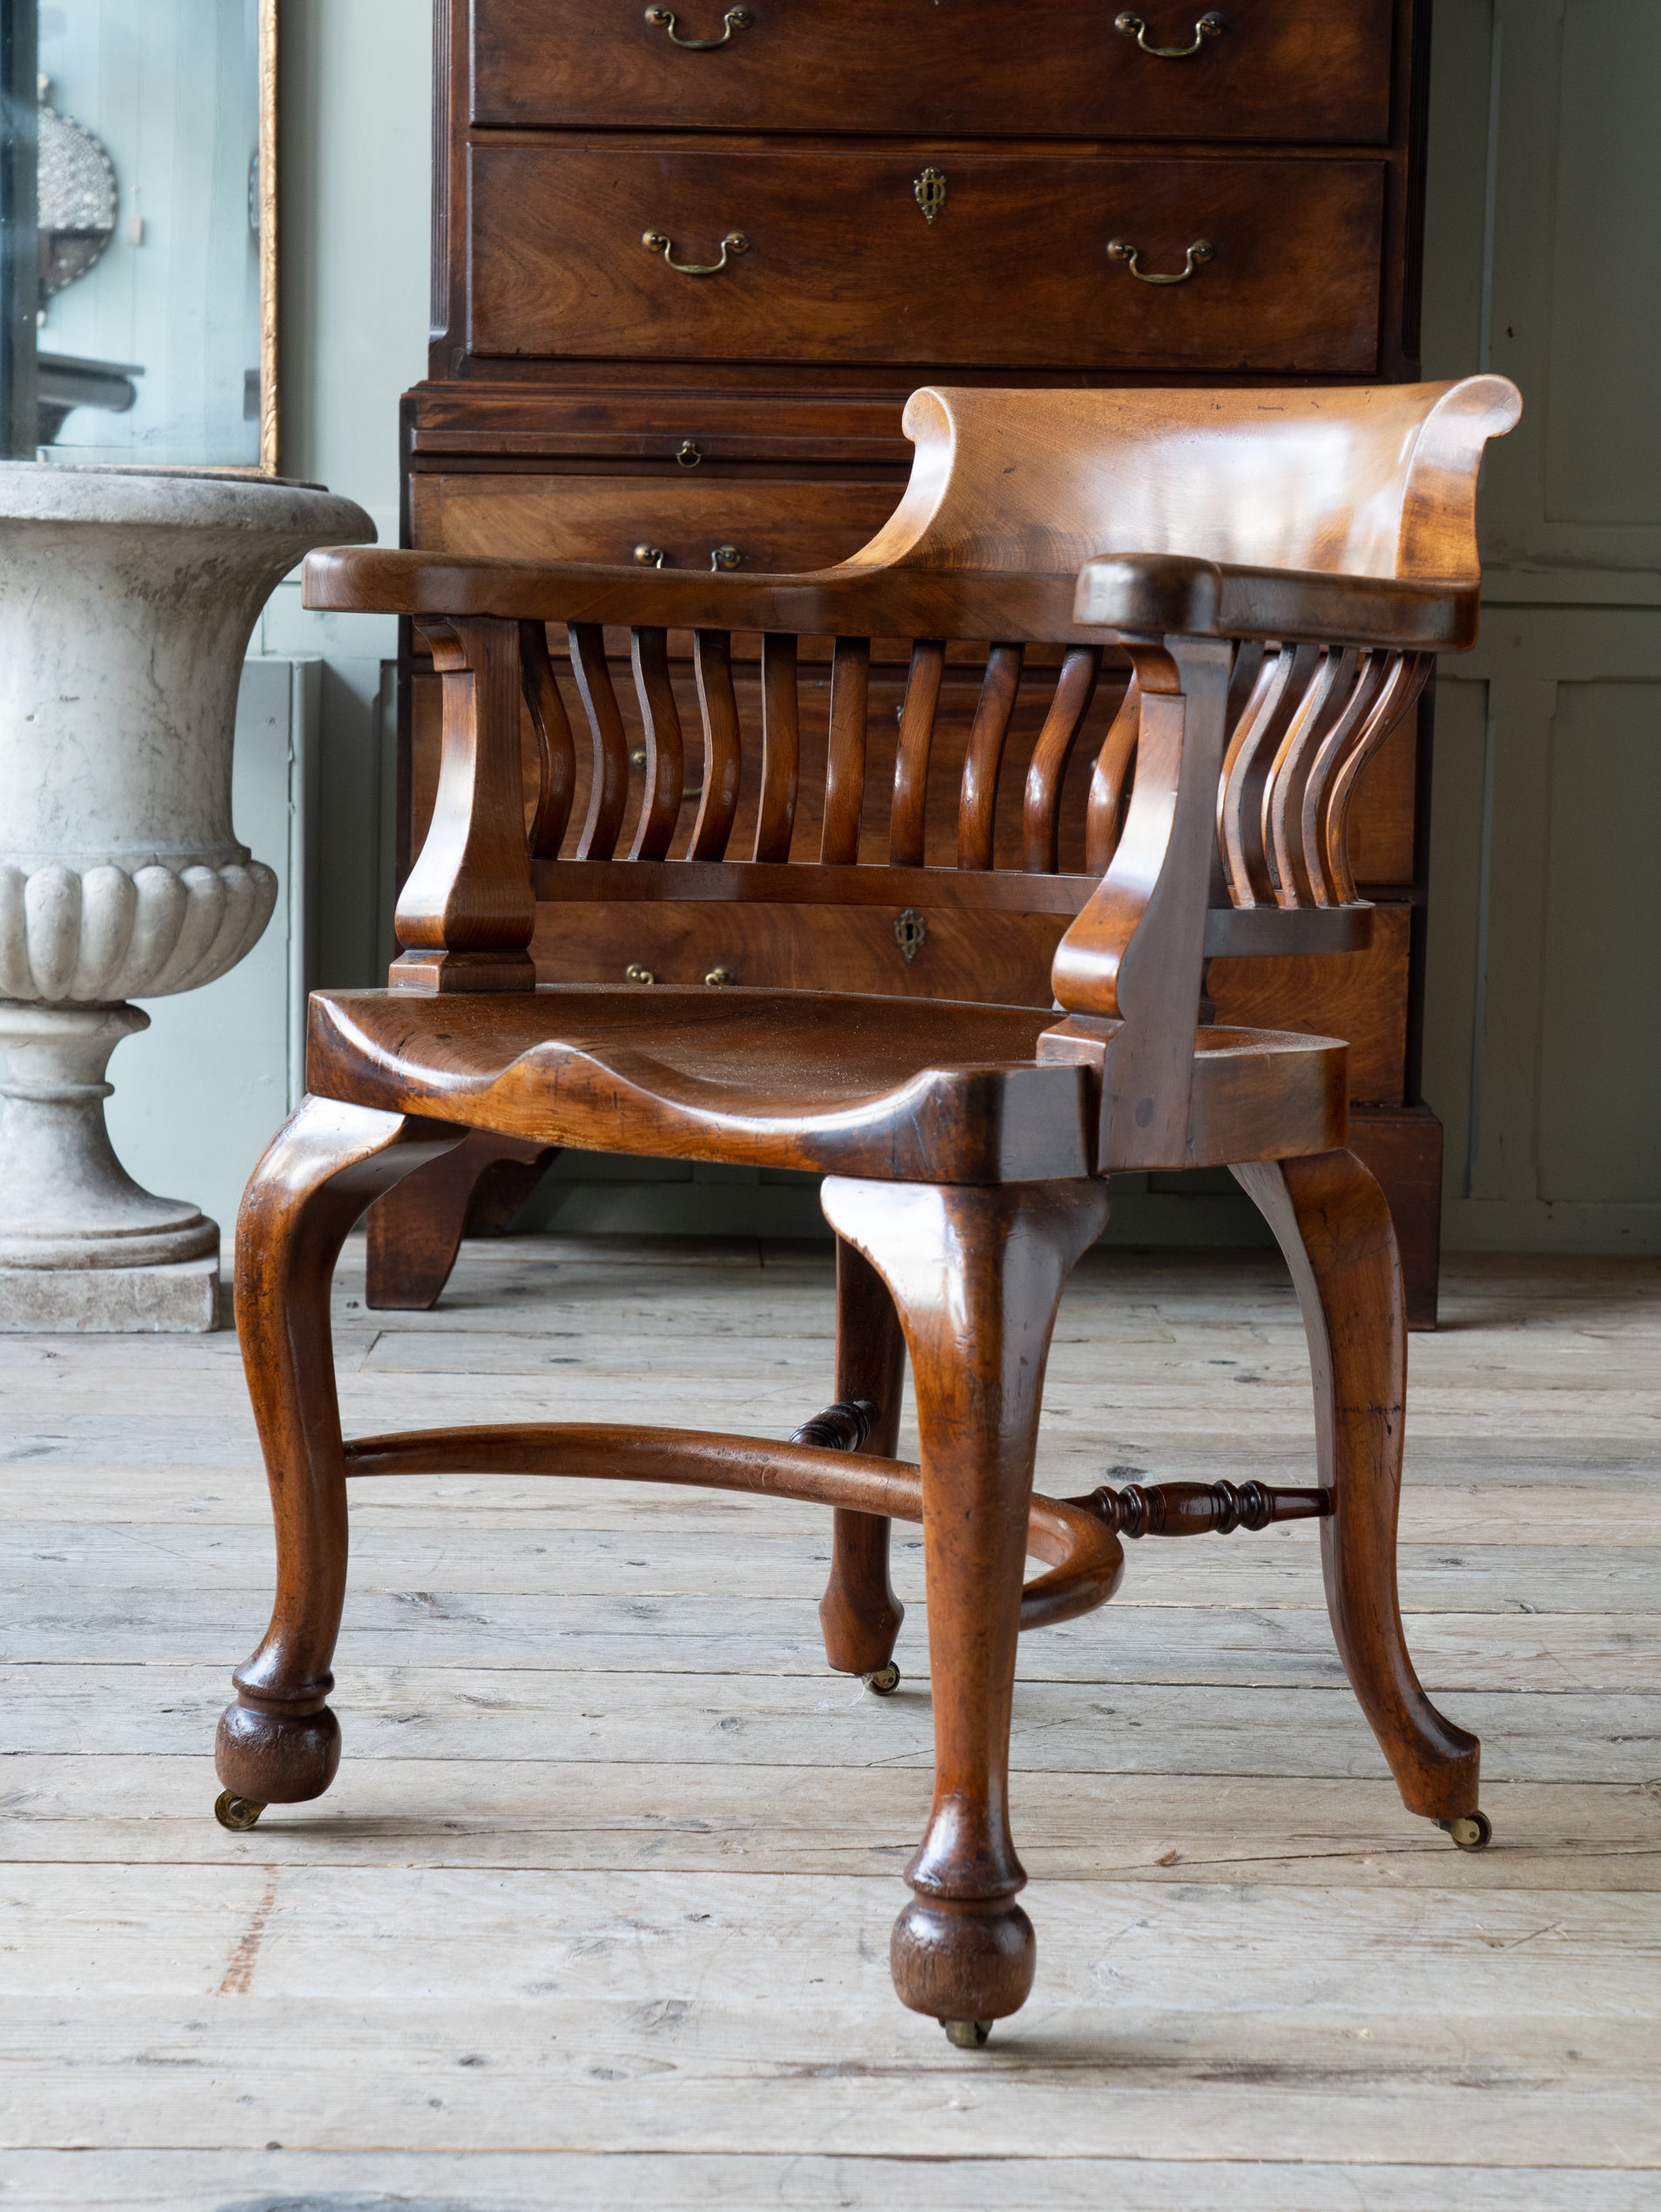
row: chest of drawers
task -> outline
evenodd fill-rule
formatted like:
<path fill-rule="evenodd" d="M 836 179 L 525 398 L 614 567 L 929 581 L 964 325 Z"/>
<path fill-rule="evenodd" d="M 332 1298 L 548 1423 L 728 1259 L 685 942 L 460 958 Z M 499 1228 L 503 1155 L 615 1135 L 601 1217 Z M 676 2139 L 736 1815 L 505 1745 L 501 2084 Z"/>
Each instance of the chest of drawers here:
<path fill-rule="evenodd" d="M 689 566 L 810 567 L 844 557 L 893 510 L 911 463 L 899 413 L 921 382 L 1112 384 L 1395 380 L 1416 376 L 1426 4 L 1413 0 L 1143 0 L 1133 13 L 1096 0 L 435 0 L 434 306 L 429 377 L 405 400 L 406 541 L 434 549 Z M 1416 1036 L 1422 898 L 1424 735 L 1405 729 L 1372 764 L 1355 815 L 1357 876 L 1386 911 L 1365 956 L 1216 962 L 1211 980 L 1221 1018 L 1349 1038 L 1358 1141 L 1392 1193 L 1418 1319 L 1433 1307 L 1440 1130 L 1416 1101 Z M 424 828 L 437 761 L 434 682 L 413 650 L 406 656 L 399 834 L 406 857 Z M 622 945 L 598 926 L 582 949 L 548 951 L 548 975 L 610 980 Z M 708 953 L 665 909 L 663 944 L 630 948 L 671 979 Z M 999 983 L 1048 1004 L 1043 959 Z M 872 680 L 873 723 L 892 710 L 882 669 Z"/>

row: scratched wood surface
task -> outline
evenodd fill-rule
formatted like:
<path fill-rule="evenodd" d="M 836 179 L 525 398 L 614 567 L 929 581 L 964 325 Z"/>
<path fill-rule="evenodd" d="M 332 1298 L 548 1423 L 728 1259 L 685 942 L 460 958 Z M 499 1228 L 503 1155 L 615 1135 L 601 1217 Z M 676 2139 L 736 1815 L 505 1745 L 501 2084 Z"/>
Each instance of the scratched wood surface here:
<path fill-rule="evenodd" d="M 1508 1258 L 1452 1261 L 1442 1333 L 1413 1339 L 1402 1588 L 1421 1671 L 1450 1713 L 1482 1731 L 1494 1849 L 1467 1858 L 1403 1812 L 1333 1661 L 1308 1528 L 1131 1551 L 1126 1590 L 1102 1615 L 1023 1640 L 1013 1758 L 1016 1826 L 1040 1942 L 1038 1991 L 985 2054 L 958 2054 L 891 1999 L 885 1944 L 927 1799 L 929 1688 L 916 1532 L 896 1532 L 904 1685 L 886 1703 L 823 1671 L 813 1613 L 827 1550 L 825 1516 L 791 1503 L 588 1483 L 389 1481 L 360 1486 L 339 1693 L 346 1756 L 331 1794 L 233 1838 L 212 1822 L 211 1731 L 228 1671 L 262 1626 L 271 1556 L 263 1488 L 232 1338 L 0 1342 L 0 1529 L 7 1593 L 0 1637 L 0 2207 L 151 2206 L 171 2212 L 526 2212 L 589 2206 L 1120 2207 L 1123 2211 L 1639 2212 L 1661 2192 L 1661 1266 Z M 829 1395 L 830 1268 L 815 1247 L 541 1239 L 468 1247 L 441 1308 L 381 1325 L 362 1305 L 360 1245 L 337 1286 L 338 1363 L 348 1429 L 566 1414 L 787 1431 Z M 1273 1257 L 1116 1254 L 1089 1261 L 1062 1309 L 1039 1477 L 1054 1492 L 1103 1476 L 1305 1478 L 1312 1429 L 1295 1308 Z"/>

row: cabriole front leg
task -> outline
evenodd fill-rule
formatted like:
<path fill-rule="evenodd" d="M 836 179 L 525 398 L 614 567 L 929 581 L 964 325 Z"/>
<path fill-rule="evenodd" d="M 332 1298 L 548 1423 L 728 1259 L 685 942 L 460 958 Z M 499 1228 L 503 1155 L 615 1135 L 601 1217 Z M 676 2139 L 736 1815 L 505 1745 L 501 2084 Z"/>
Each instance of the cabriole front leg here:
<path fill-rule="evenodd" d="M 219 1720 L 215 1763 L 225 1792 L 218 1809 L 225 1825 L 248 1827 L 266 1804 L 310 1800 L 327 1789 L 340 1761 L 340 1729 L 326 1701 L 333 1684 L 330 1664 L 341 1617 L 347 1557 L 346 1475 L 329 1314 L 331 1278 L 344 1240 L 366 1206 L 400 1179 L 461 1140 L 461 1128 L 314 1098 L 307 1098 L 275 1138 L 254 1171 L 240 1209 L 237 1236 L 236 1307 L 242 1355 L 271 1486 L 277 1546 L 277 1590 L 271 1624 L 258 1650 L 233 1677 L 239 1697 Z"/>
<path fill-rule="evenodd" d="M 1479 1740 L 1444 1718 L 1422 1691 L 1408 1650 L 1397 1597 L 1396 1553 L 1408 1342 L 1402 1273 L 1389 1207 L 1375 1180 L 1354 1153 L 1340 1150 L 1305 1158 L 1237 1166 L 1232 1171 L 1272 1227 L 1290 1267 L 1304 1317 L 1314 1380 L 1320 1478 L 1331 1493 L 1332 1510 L 1321 1524 L 1326 1594 L 1335 1637 L 1347 1675 L 1410 1811 L 1442 1822 L 1464 1848 L 1487 1840 L 1487 1824 L 1478 1812 Z"/>
<path fill-rule="evenodd" d="M 942 1187 L 827 1179 L 822 1192 L 830 1226 L 873 1265 L 892 1294 L 912 1363 L 918 1417 L 936 1754 L 935 1792 L 926 1834 L 905 1875 L 916 1896 L 897 1921 L 890 1957 L 901 2001 L 940 2020 L 955 2043 L 983 2042 L 991 2022 L 1018 2011 L 1031 1990 L 1035 1964 L 1034 1932 L 1016 1898 L 1026 1879 L 1009 1832 L 1007 1765 L 1023 1566 L 1045 1362 L 1061 1292 L 1076 1260 L 1105 1225 L 1109 1205 L 1105 1183 L 1086 1180 L 983 1187 Z"/>

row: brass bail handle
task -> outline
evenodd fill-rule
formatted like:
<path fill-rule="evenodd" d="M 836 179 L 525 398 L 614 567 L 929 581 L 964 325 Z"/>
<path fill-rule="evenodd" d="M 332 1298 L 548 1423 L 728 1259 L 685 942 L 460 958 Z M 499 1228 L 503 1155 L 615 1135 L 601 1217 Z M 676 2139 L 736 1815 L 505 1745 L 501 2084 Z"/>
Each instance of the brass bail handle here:
<path fill-rule="evenodd" d="M 1194 275 L 1197 270 L 1214 259 L 1215 250 L 1210 240 L 1202 239 L 1194 242 L 1187 250 L 1184 269 L 1178 272 L 1162 273 L 1145 272 L 1140 266 L 1140 248 L 1124 239 L 1113 239 L 1107 244 L 1106 252 L 1109 259 L 1126 263 L 1133 276 L 1145 283 L 1156 286 L 1171 286 L 1184 283 Z"/>
<path fill-rule="evenodd" d="M 750 250 L 750 242 L 746 234 L 736 231 L 729 232 L 721 242 L 720 258 L 715 264 L 697 265 L 677 262 L 673 257 L 673 240 L 666 234 L 657 230 L 649 230 L 642 234 L 642 244 L 650 252 L 662 254 L 668 266 L 677 272 L 696 277 L 713 275 L 727 268 L 730 256 L 742 255 Z"/>
<path fill-rule="evenodd" d="M 646 8 L 644 20 L 652 27 L 664 30 L 673 44 L 685 50 L 702 51 L 716 50 L 727 44 L 735 32 L 750 27 L 756 20 L 750 10 L 741 6 L 728 9 L 723 18 L 723 29 L 720 37 L 709 38 L 683 37 L 678 34 L 676 13 L 666 6 L 654 5 Z"/>
<path fill-rule="evenodd" d="M 1219 37 L 1227 28 L 1223 17 L 1213 11 L 1200 16 L 1195 23 L 1193 42 L 1187 46 L 1164 47 L 1148 44 L 1147 20 L 1133 11 L 1125 11 L 1116 16 L 1114 28 L 1121 33 L 1133 37 L 1142 51 L 1160 58 L 1187 58 L 1199 52 L 1206 41 Z M 662 12 L 651 10 L 649 17 Z"/>

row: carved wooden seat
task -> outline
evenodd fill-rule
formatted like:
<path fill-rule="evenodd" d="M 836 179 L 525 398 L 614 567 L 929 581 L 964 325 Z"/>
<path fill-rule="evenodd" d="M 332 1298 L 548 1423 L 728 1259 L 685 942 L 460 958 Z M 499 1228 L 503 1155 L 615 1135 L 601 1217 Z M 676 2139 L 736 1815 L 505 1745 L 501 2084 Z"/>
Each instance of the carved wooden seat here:
<path fill-rule="evenodd" d="M 278 1519 L 278 1604 L 219 1730 L 220 1817 L 234 1826 L 326 1788 L 340 1755 L 328 1671 L 345 1590 L 347 1476 L 442 1469 L 617 1476 L 770 1490 L 835 1509 L 834 1564 L 822 1613 L 830 1664 L 890 1688 L 900 1609 L 887 1582 L 888 1521 L 924 1523 L 937 1747 L 937 1798 L 892 1949 L 899 1994 L 970 2043 L 1025 2001 L 1035 1954 L 1005 1811 L 1007 1745 L 1017 1630 L 1086 1611 L 1113 1594 L 1123 1539 L 1321 1517 L 1329 1610 L 1343 1664 L 1409 1806 L 1479 1848 L 1478 1746 L 1425 1698 L 1404 1647 L 1394 1576 L 1406 1352 L 1399 1261 L 1379 1187 L 1347 1149 L 1342 1042 L 1205 1023 L 1207 958 L 1283 946 L 1342 954 L 1366 939 L 1347 851 L 1348 804 L 1366 758 L 1409 705 L 1435 653 L 1473 642 L 1477 607 L 1473 501 L 1482 446 L 1516 419 L 1513 387 L 1484 377 L 1450 386 L 1320 392 L 918 393 L 906 415 L 918 452 L 911 487 L 888 528 L 850 563 L 799 577 L 653 573 L 355 549 L 312 557 L 309 603 L 410 615 L 430 639 L 446 695 L 441 776 L 430 831 L 400 899 L 390 989 L 313 997 L 307 1097 L 254 1173 L 238 1230 L 238 1314 Z M 366 1206 L 413 1171 L 481 1143 L 539 1159 L 558 1146 L 824 1171 L 823 1207 L 838 1238 L 836 1402 L 788 1442 L 567 1423 L 342 1439 L 332 1377 L 326 1292 L 341 1240 Z M 1045 1355 L 1066 1275 L 1106 1221 L 1113 1173 L 1227 1163 L 1265 1214 L 1293 1267 L 1310 1341 L 1318 1412 L 1319 1487 L 1164 1484 L 1057 1502 L 1031 1493 Z M 742 924 L 751 981 L 580 983 L 564 962 L 622 907 L 698 958 Z M 943 685 L 970 655 L 985 675 L 951 814 L 957 865 L 940 865 L 930 752 Z M 877 803 L 868 682 L 873 639 L 911 646 L 891 783 Z M 1041 696 L 1014 850 L 999 848 L 999 782 L 1023 681 Z M 792 964 L 816 933 L 841 946 L 860 982 L 884 945 L 891 989 L 791 991 Z M 986 974 L 1039 942 L 1052 958 L 1052 1012 L 987 1003 Z M 925 909 L 948 947 L 930 996 L 891 950 Z M 905 1355 L 915 1375 L 921 1464 L 894 1458 Z M 689 653 L 703 745 L 689 770 L 676 683 Z M 625 706 L 612 674 L 626 629 L 636 704 Z M 829 671 L 822 732 L 812 726 L 817 668 Z M 1051 1570 L 1022 1590 L 1025 1551 Z M 535 738 L 526 782 L 521 701 Z"/>

